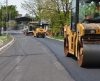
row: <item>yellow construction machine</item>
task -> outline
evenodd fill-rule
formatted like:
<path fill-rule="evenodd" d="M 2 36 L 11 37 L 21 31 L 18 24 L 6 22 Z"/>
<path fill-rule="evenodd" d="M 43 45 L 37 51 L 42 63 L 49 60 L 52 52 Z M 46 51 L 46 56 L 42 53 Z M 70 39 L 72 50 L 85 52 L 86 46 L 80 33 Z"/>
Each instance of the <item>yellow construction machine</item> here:
<path fill-rule="evenodd" d="M 65 25 L 64 30 L 64 50 L 65 56 L 67 56 L 74 55 L 77 59 L 78 64 L 81 66 L 88 66 L 93 65 L 93 66 L 97 65 L 95 66 L 100 66 L 100 0 L 72 0 L 70 1 L 72 5 L 70 10 L 71 14 L 71 23 L 69 25 Z M 90 16 L 86 16 L 86 14 L 83 21 L 81 17 L 80 19 L 80 6 L 83 6 L 84 8 L 84 4 L 86 6 L 90 5 L 88 6 L 92 5 L 93 4 L 95 5 L 95 9 L 94 13 Z"/>
<path fill-rule="evenodd" d="M 47 31 L 43 28 L 39 27 L 34 30 L 36 31 L 33 31 L 35 37 L 39 38 L 40 37 L 45 38 L 46 32 Z"/>
<path fill-rule="evenodd" d="M 33 21 L 29 22 L 25 27 L 24 25 L 23 32 L 26 36 L 27 35 L 34 35 L 33 31 L 35 30 L 38 25 L 38 21 Z"/>

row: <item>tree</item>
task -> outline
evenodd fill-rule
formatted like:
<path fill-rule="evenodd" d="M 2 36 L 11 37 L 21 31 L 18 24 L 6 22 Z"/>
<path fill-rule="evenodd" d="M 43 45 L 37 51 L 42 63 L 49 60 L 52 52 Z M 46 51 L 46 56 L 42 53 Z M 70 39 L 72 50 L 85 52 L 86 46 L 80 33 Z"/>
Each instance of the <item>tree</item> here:
<path fill-rule="evenodd" d="M 2 6 L 0 10 L 0 15 L 1 13 L 0 18 L 3 18 L 5 20 L 6 18 L 8 22 L 9 19 L 13 20 L 11 19 L 16 19 L 14 18 L 18 15 L 18 11 L 16 10 L 16 6 L 12 5 L 8 6 L 7 7 L 7 12 L 6 10 L 6 6 Z"/>
<path fill-rule="evenodd" d="M 7 24 L 6 23 L 10 20 L 14 20 L 18 14 L 18 11 L 16 10 L 16 6 L 12 5 L 8 5 L 10 6 L 5 7 L 7 6 L 2 6 L 0 10 L 0 20 L 1 18 L 0 23 L 2 23 L 2 25 L 4 28 L 5 31 L 6 29 Z M 6 10 L 7 10 L 7 11 L 6 12 Z"/>
<path fill-rule="evenodd" d="M 70 5 L 69 0 L 46 0 L 44 7 L 43 13 L 44 12 L 45 13 L 46 11 L 50 12 L 45 14 L 48 15 L 50 14 L 52 15 L 48 17 L 46 18 L 49 18 L 50 17 L 51 19 L 50 18 L 52 27 L 53 28 L 55 29 L 53 30 L 58 29 L 58 31 L 61 30 L 63 30 L 63 26 L 64 26 L 66 22 L 68 24 L 70 21 L 69 17 L 70 13 L 69 11 L 70 7 Z"/>
<path fill-rule="evenodd" d="M 34 0 L 30 0 L 32 1 L 24 1 L 22 4 L 22 8 L 24 9 L 29 13 L 33 15 L 33 13 L 36 17 L 38 14 L 37 15 L 38 12 L 38 4 L 36 4 L 40 1 L 38 0 L 36 0 L 34 3 Z"/>
<path fill-rule="evenodd" d="M 62 30 L 65 23 L 69 23 L 70 21 L 69 14 L 70 16 L 69 8 L 70 10 L 70 5 L 69 0 L 30 0 L 32 1 L 28 0 L 30 1 L 24 1 L 26 2 L 22 3 L 23 8 L 27 10 L 29 13 L 33 12 L 33 13 L 37 18 L 37 19 L 41 20 L 45 20 L 45 21 L 49 22 L 52 29 L 53 30 L 57 30 L 53 32 L 57 32 L 61 30 Z"/>
<path fill-rule="evenodd" d="M 80 14 L 80 19 L 81 21 L 85 19 L 86 16 L 90 16 L 92 19 L 94 17 L 94 13 L 96 13 L 96 10 L 95 3 L 90 3 L 92 4 L 85 4 L 81 5 L 79 10 L 80 10 L 79 16 Z"/>

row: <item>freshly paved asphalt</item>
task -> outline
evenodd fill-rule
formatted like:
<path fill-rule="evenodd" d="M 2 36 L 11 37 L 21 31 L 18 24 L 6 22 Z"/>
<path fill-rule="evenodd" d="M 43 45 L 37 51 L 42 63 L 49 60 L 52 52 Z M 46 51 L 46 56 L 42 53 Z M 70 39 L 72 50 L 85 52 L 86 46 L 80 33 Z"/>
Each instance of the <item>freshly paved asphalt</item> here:
<path fill-rule="evenodd" d="M 83 68 L 78 65 L 76 59 L 73 57 L 65 57 L 63 51 L 64 50 L 63 47 L 63 45 L 64 47 L 63 42 L 57 41 L 52 39 L 44 38 L 46 39 L 38 38 L 37 39 L 38 41 L 42 43 L 47 47 L 50 49 L 48 50 L 51 50 L 55 56 L 56 56 L 58 60 L 64 67 L 69 73 L 73 78 L 75 81 L 100 81 L 100 67 L 93 67 L 95 66 L 87 67 Z M 97 49 L 99 49 L 100 48 L 99 44 Z M 88 49 L 87 47 L 86 49 Z M 100 63 L 99 64 L 100 66 Z"/>
<path fill-rule="evenodd" d="M 63 51 L 63 42 L 46 38 L 36 38 L 29 36 L 25 36 L 20 33 L 16 32 L 17 33 L 12 33 L 14 36 L 16 40 L 14 44 L 9 48 L 2 53 L 0 55 L 0 81 L 100 81 L 100 67 L 89 67 L 83 68 L 78 65 L 77 62 L 74 57 L 65 57 Z"/>
<path fill-rule="evenodd" d="M 44 45 L 45 44 L 39 41 L 45 41 L 45 40 L 49 42 L 48 40 L 50 39 L 37 39 L 33 37 L 28 36 L 24 36 L 23 34 L 16 32 L 14 32 L 12 33 L 15 38 L 15 43 L 4 51 L 2 52 L 0 52 L 0 81 L 74 81 L 67 71 L 66 70 L 58 60 L 55 56 L 53 52 L 48 48 Z M 55 44 L 53 48 L 57 50 L 54 50 L 58 52 L 63 49 L 61 48 L 59 51 L 56 47 L 56 45 Z M 62 47 L 62 45 L 63 44 L 55 43 Z M 50 44 L 55 42 L 51 41 Z"/>

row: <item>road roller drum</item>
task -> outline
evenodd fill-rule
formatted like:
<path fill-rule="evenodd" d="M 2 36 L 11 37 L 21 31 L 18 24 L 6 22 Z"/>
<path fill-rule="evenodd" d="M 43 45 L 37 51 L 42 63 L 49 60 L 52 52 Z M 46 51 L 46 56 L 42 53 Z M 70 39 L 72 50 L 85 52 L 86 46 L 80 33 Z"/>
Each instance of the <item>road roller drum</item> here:
<path fill-rule="evenodd" d="M 100 44 L 83 44 L 83 65 L 88 66 L 100 66 Z"/>

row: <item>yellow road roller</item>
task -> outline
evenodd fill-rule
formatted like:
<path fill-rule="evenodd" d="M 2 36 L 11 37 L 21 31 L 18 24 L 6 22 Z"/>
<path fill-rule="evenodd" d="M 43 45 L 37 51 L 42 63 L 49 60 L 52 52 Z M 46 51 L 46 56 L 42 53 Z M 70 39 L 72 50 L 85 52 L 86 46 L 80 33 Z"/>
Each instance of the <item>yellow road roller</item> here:
<path fill-rule="evenodd" d="M 33 31 L 35 37 L 40 38 L 38 37 L 45 38 L 46 32 L 46 30 L 40 27 L 38 28 L 36 28 L 35 31 Z"/>
<path fill-rule="evenodd" d="M 65 25 L 64 28 L 64 50 L 65 56 L 69 56 L 74 55 L 77 59 L 78 64 L 81 66 L 89 66 L 93 65 L 93 66 L 97 65 L 95 66 L 100 66 L 100 0 L 72 0 L 70 1 L 71 5 L 71 9 L 68 11 L 72 13 L 70 15 L 71 21 L 69 25 Z M 81 19 L 80 13 L 81 15 L 80 11 L 82 7 L 87 6 L 92 6 L 90 5 L 94 5 L 95 10 L 94 11 L 94 12 L 88 15 L 87 14 L 82 17 Z"/>

